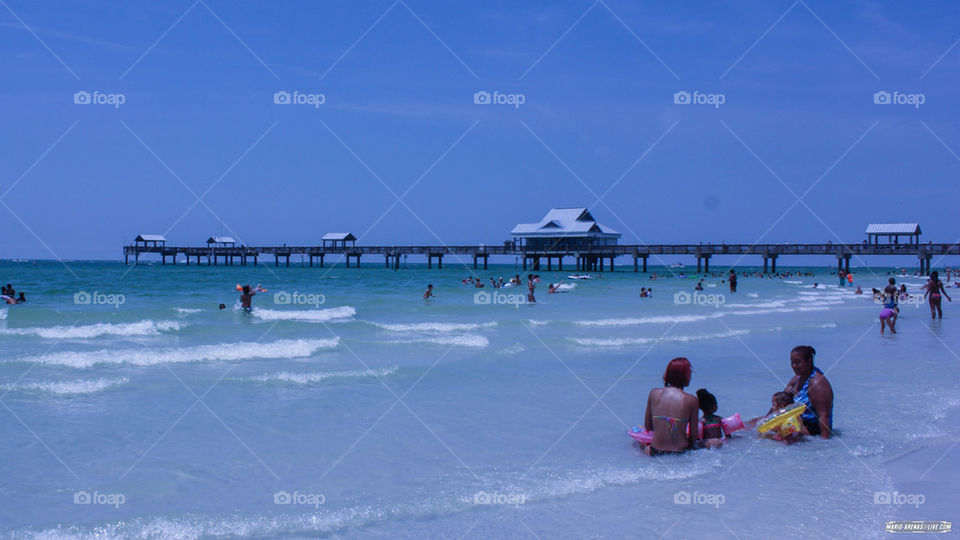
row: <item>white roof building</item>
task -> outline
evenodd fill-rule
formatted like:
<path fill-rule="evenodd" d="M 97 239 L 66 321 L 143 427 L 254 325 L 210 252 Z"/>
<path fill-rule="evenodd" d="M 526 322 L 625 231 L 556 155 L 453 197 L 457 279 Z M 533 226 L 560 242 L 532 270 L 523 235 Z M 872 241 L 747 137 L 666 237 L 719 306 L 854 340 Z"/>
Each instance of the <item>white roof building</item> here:
<path fill-rule="evenodd" d="M 236 240 L 232 237 L 226 236 L 212 236 L 205 242 L 208 244 L 214 244 L 220 246 L 232 246 L 236 244 Z"/>
<path fill-rule="evenodd" d="M 619 232 L 607 226 L 598 223 L 585 207 L 552 208 L 543 219 L 536 223 L 519 224 L 511 231 L 511 235 L 531 247 L 559 247 L 563 245 L 570 247 L 584 247 L 590 245 L 607 245 L 616 244 L 618 239 L 622 236 Z"/>
<path fill-rule="evenodd" d="M 136 243 L 143 242 L 144 244 L 148 243 L 152 243 L 155 245 L 158 243 L 165 243 L 166 239 L 163 235 L 143 234 L 139 234 L 135 239 Z"/>
<path fill-rule="evenodd" d="M 866 230 L 869 242 L 875 244 L 879 243 L 879 237 L 886 237 L 887 242 L 899 243 L 899 237 L 904 236 L 908 237 L 908 243 L 919 243 L 919 237 L 921 233 L 921 229 L 918 223 L 884 223 L 882 224 L 869 224 Z"/>
<path fill-rule="evenodd" d="M 341 247 L 346 248 L 349 241 L 355 247 L 357 238 L 351 233 L 343 232 L 326 233 L 322 238 L 322 244 L 325 248 L 329 246 L 336 247 Z"/>

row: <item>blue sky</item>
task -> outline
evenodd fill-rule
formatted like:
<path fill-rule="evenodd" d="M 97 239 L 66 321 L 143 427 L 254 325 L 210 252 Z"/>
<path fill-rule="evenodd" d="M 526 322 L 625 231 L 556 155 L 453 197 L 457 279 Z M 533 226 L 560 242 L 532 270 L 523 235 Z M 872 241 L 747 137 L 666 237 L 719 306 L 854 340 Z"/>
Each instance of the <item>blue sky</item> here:
<path fill-rule="evenodd" d="M 960 5 L 954 2 L 776 1 L 696 3 L 630 2 L 620 0 L 547 2 L 436 2 L 420 0 L 360 2 L 99 2 L 6 0 L 0 10 L 0 202 L 0 258 L 119 258 L 121 245 L 138 233 L 165 233 L 174 244 L 198 244 L 211 234 L 232 234 L 248 244 L 315 245 L 326 231 L 354 231 L 364 244 L 500 243 L 517 222 L 537 221 L 552 206 L 588 206 L 600 221 L 623 232 L 623 243 L 861 241 L 867 222 L 920 221 L 927 240 L 951 242 L 960 238 L 956 209 L 960 174 L 960 129 L 956 88 L 960 85 Z M 524 95 L 522 105 L 473 103 L 477 91 Z M 324 95 L 322 105 L 273 103 L 278 91 Z M 122 94 L 122 105 L 73 103 L 81 90 L 96 95 Z M 674 103 L 681 90 L 722 105 Z M 923 104 L 873 103 L 876 91 Z"/>

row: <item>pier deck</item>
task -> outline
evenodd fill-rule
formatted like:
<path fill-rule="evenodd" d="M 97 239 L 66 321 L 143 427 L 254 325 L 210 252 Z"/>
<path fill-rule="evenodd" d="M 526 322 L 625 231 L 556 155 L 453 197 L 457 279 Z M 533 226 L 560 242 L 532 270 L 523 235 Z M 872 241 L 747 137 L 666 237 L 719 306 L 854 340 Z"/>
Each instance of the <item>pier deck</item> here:
<path fill-rule="evenodd" d="M 358 268 L 362 256 L 382 256 L 386 267 L 400 268 L 400 257 L 424 256 L 431 269 L 435 260 L 438 268 L 442 269 L 444 255 L 472 259 L 474 269 L 481 263 L 486 270 L 490 255 L 523 257 L 523 269 L 541 270 L 546 259 L 546 270 L 552 270 L 555 261 L 559 270 L 563 270 L 563 259 L 574 259 L 574 269 L 582 271 L 604 271 L 604 265 L 611 271 L 616 257 L 632 257 L 634 271 L 646 271 L 649 256 L 672 255 L 696 256 L 698 272 L 709 272 L 710 258 L 717 255 L 762 256 L 764 271 L 776 272 L 777 259 L 784 255 L 803 255 L 836 256 L 839 268 L 849 270 L 849 261 L 854 256 L 879 256 L 902 255 L 917 256 L 923 274 L 929 273 L 932 257 L 960 254 L 960 244 L 930 243 L 923 244 L 886 244 L 864 243 L 840 244 L 668 244 L 598 246 L 586 249 L 529 250 L 511 245 L 375 246 L 281 246 L 195 247 L 128 245 L 123 247 L 125 264 L 137 264 L 143 254 L 159 254 L 164 265 L 170 257 L 173 265 L 181 255 L 189 266 L 192 259 L 199 265 L 203 260 L 208 265 L 258 264 L 260 257 L 267 256 L 278 267 L 282 261 L 289 267 L 291 256 L 300 255 L 309 258 L 309 266 L 324 266 L 324 258 L 329 255 L 345 256 L 347 268 L 353 260 Z"/>

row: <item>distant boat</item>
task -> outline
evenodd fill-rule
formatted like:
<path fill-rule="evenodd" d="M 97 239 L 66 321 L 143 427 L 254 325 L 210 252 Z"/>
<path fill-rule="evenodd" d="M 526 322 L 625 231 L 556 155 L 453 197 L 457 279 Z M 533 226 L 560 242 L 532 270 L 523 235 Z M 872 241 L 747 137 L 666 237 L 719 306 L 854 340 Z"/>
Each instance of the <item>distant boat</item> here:
<path fill-rule="evenodd" d="M 668 266 L 670 267 L 668 268 L 675 269 L 684 269 L 685 267 L 685 265 L 681 263 L 676 263 Z"/>

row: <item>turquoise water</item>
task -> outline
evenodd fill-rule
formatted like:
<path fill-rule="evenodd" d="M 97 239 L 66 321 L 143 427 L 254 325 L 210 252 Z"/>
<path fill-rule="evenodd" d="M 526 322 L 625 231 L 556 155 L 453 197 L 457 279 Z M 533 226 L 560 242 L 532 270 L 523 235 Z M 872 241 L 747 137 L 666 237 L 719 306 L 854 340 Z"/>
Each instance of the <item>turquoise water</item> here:
<path fill-rule="evenodd" d="M 653 280 L 625 269 L 583 281 L 566 294 L 546 295 L 546 283 L 562 276 L 542 269 L 537 305 L 512 304 L 515 288 L 501 289 L 488 302 L 459 281 L 472 272 L 449 264 L 443 270 L 362 268 L 125 266 L 115 263 L 0 262 L 0 280 L 27 292 L 27 305 L 0 307 L 3 475 L 0 479 L 0 527 L 4 536 L 194 537 L 247 535 L 258 537 L 688 537 L 699 535 L 757 538 L 807 536 L 880 537 L 888 519 L 952 520 L 958 517 L 956 450 L 960 337 L 954 305 L 946 302 L 943 322 L 931 322 L 926 306 L 905 306 L 896 336 L 881 336 L 871 296 L 856 296 L 820 267 L 814 277 L 775 279 L 742 277 L 735 296 L 716 278 L 707 278 L 705 294 L 723 294 L 722 305 L 675 304 L 674 293 L 693 290 L 694 278 Z M 624 433 L 642 420 L 646 398 L 671 357 L 688 356 L 694 367 L 692 389 L 706 387 L 718 396 L 720 414 L 760 415 L 791 376 L 789 350 L 810 343 L 834 388 L 836 439 L 785 446 L 741 433 L 722 449 L 656 459 L 645 457 Z M 236 309 L 235 283 L 259 283 L 270 291 L 256 295 L 252 315 Z M 856 282 L 868 290 L 885 282 L 888 270 L 858 271 Z M 522 272 L 506 266 L 476 271 L 483 280 Z M 910 501 L 923 504 L 877 504 L 877 493 L 896 493 Z M 427 283 L 434 283 L 437 297 L 426 303 L 421 297 Z M 912 293 L 925 281 L 902 277 Z M 639 298 L 640 286 L 653 286 L 653 298 Z M 688 492 L 694 503 L 678 504 Z"/>

